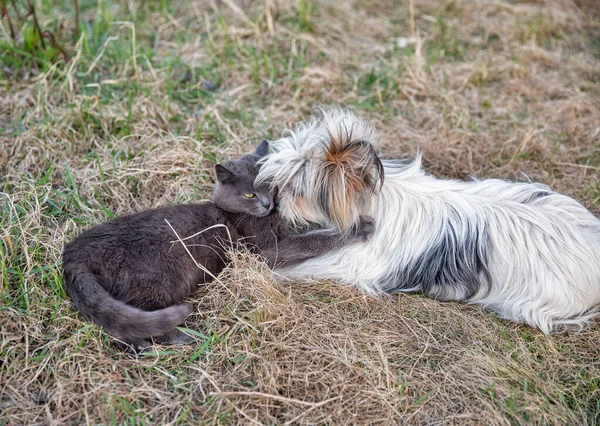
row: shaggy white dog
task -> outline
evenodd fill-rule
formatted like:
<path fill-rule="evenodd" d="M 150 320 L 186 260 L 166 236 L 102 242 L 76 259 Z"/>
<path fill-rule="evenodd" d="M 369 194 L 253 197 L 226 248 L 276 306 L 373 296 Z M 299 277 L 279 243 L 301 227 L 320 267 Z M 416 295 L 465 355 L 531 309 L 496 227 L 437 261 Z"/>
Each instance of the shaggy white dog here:
<path fill-rule="evenodd" d="M 288 278 L 334 279 L 372 294 L 399 292 L 424 292 L 439 300 L 453 300 L 479 304 L 510 320 L 526 323 L 548 333 L 562 325 L 582 326 L 598 313 L 591 308 L 600 303 L 600 221 L 576 201 L 539 184 L 515 183 L 492 179 L 468 181 L 442 180 L 424 173 L 419 158 L 409 163 L 379 159 L 373 145 L 376 141 L 375 131 L 368 122 L 348 110 L 323 110 L 320 116 L 298 126 L 284 137 L 271 143 L 271 153 L 264 159 L 258 179 L 261 183 L 267 181 L 279 188 L 279 211 L 295 227 L 317 226 L 345 232 L 357 221 L 360 214 L 371 215 L 375 220 L 376 232 L 370 240 L 277 271 Z"/>

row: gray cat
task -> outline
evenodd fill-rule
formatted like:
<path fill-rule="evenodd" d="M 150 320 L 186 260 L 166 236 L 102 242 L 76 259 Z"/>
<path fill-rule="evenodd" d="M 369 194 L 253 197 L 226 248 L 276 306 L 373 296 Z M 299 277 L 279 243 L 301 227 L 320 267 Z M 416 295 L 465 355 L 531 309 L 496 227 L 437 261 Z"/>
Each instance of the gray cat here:
<path fill-rule="evenodd" d="M 263 254 L 270 267 L 301 262 L 357 241 L 366 241 L 374 232 L 373 219 L 364 216 L 348 236 L 321 230 L 310 230 L 303 234 L 293 234 L 274 210 L 274 195 L 266 188 L 254 188 L 254 180 L 258 172 L 257 161 L 268 152 L 268 144 L 265 140 L 253 154 L 216 166 L 217 182 L 212 202 L 172 206 L 140 212 L 101 224 L 83 233 L 63 249 L 63 273 L 67 292 L 82 315 L 137 351 L 149 346 L 151 337 L 159 343 L 185 343 L 191 339 L 176 329 L 192 311 L 191 305 L 181 302 L 196 290 L 198 284 L 208 282 L 225 267 L 230 235 L 233 242 L 246 241 L 249 248 Z M 172 243 L 176 238 L 166 219 L 182 239 L 216 224 L 226 224 L 230 234 L 222 227 L 216 227 L 185 241 L 193 257 L 212 274 L 207 274 L 196 265 L 180 242 Z"/>

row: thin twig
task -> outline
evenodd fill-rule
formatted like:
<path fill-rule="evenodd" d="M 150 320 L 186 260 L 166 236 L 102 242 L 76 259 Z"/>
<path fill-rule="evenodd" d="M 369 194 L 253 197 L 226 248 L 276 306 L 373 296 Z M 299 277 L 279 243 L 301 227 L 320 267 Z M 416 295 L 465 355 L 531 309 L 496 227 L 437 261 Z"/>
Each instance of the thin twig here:
<path fill-rule="evenodd" d="M 587 165 L 579 164 L 564 162 L 555 162 L 555 164 L 560 165 L 574 167 L 588 169 L 599 171 L 600 171 L 600 167 L 598 167 Z"/>
<path fill-rule="evenodd" d="M 192 254 L 187 246 L 184 242 L 167 219 L 165 218 L 164 220 L 171 229 L 177 238 L 177 240 L 173 241 L 171 241 L 172 243 L 177 242 L 181 242 L 182 245 L 187 253 L 194 262 L 198 268 L 199 268 L 213 278 L 213 279 L 218 280 L 218 278 L 213 274 L 205 267 L 202 264 L 198 263 Z"/>
<path fill-rule="evenodd" d="M 48 39 L 50 43 L 53 48 L 57 49 L 62 56 L 65 62 L 67 62 L 69 58 L 68 54 L 66 52 L 62 47 L 62 46 L 57 43 L 54 34 L 49 31 L 44 31 L 43 36 L 44 37 Z"/>
<path fill-rule="evenodd" d="M 168 220 L 165 218 L 164 220 L 171 229 L 178 240 L 172 241 L 172 243 L 177 242 L 181 243 L 185 250 L 197 267 L 214 279 L 218 283 L 222 285 L 228 293 L 235 297 L 235 296 L 231 291 L 218 277 L 213 274 L 205 267 L 197 262 L 182 238 L 178 234 Z M 217 224 L 194 235 L 197 235 L 209 229 L 221 226 L 225 227 L 231 244 L 233 246 L 232 238 L 228 228 L 224 225 Z M 187 237 L 185 239 L 188 239 L 192 237 Z"/>
<path fill-rule="evenodd" d="M 16 36 L 15 33 L 9 13 L 7 5 L 6 0 L 2 0 L 2 17 L 6 17 L 8 23 L 11 36 L 13 40 L 16 40 Z"/>
<path fill-rule="evenodd" d="M 249 26 L 254 29 L 256 36 L 260 36 L 260 30 L 259 26 L 248 17 L 240 7 L 236 5 L 233 1 L 229 0 L 221 0 L 221 2 L 225 4 L 236 14 Z"/>
<path fill-rule="evenodd" d="M 230 126 L 222 119 L 217 109 L 213 108 L 212 108 L 206 113 L 211 113 L 217 121 L 228 134 L 236 141 L 240 142 L 241 138 L 231 130 Z"/>
<path fill-rule="evenodd" d="M 22 18 L 20 13 L 18 9 L 16 4 L 16 0 L 12 0 L 12 2 L 13 8 L 17 16 L 17 22 L 22 21 Z"/>
<path fill-rule="evenodd" d="M 310 412 L 315 409 L 338 399 L 343 398 L 341 397 L 343 396 L 339 395 L 338 396 L 328 399 L 314 405 L 303 412 L 302 413 L 291 420 L 286 422 L 284 425 L 286 426 L 292 424 L 293 424 Z"/>
<path fill-rule="evenodd" d="M 41 45 L 43 50 L 46 50 L 46 45 L 44 40 L 44 36 L 41 30 L 37 17 L 36 13 L 35 8 L 31 2 L 31 0 L 28 0 L 29 8 L 29 15 L 33 17 L 34 26 L 36 29 L 40 38 Z"/>
<path fill-rule="evenodd" d="M 226 225 L 222 224 L 215 224 L 205 229 L 187 237 L 180 239 L 172 241 L 169 242 L 173 243 L 178 242 L 182 242 L 195 237 L 211 229 L 217 228 L 218 227 L 222 227 L 228 229 Z"/>
<path fill-rule="evenodd" d="M 265 2 L 265 11 L 267 23 L 268 31 L 269 29 L 269 35 L 274 37 L 275 33 L 274 24 L 271 9 L 271 1 L 269 0 L 264 0 Z"/>

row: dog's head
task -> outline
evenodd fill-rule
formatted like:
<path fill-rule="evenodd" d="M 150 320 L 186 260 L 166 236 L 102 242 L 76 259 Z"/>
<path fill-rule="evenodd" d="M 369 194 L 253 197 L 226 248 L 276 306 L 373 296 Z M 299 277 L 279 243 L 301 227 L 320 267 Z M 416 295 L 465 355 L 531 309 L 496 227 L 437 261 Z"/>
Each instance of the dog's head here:
<path fill-rule="evenodd" d="M 323 109 L 319 116 L 299 125 L 284 138 L 270 143 L 271 152 L 263 159 L 258 178 L 259 182 L 268 182 L 279 189 L 279 212 L 294 226 L 298 228 L 313 226 L 336 229 L 341 232 L 347 231 L 357 222 L 360 215 L 369 214 L 373 197 L 379 186 L 383 181 L 383 166 L 372 143 L 377 139 L 373 127 L 366 121 L 349 110 L 327 110 Z"/>

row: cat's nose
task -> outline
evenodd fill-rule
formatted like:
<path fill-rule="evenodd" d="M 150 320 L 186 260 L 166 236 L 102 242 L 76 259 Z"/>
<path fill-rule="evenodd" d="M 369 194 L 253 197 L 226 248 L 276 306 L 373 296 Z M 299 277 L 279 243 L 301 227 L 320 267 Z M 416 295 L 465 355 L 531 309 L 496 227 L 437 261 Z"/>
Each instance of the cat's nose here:
<path fill-rule="evenodd" d="M 265 208 L 269 212 L 272 206 L 272 202 L 270 198 L 271 197 L 264 196 L 260 196 L 259 200 L 262 207 Z"/>

